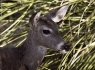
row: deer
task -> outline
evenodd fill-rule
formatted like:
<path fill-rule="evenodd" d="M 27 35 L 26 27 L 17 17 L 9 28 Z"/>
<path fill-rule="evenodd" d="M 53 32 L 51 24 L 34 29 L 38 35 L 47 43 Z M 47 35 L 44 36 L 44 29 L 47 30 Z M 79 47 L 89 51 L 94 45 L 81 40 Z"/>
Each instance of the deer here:
<path fill-rule="evenodd" d="M 29 31 L 27 37 L 27 38 L 19 47 L 11 48 L 0 48 L 0 70 L 37 70 L 43 59 L 47 50 L 47 48 L 51 49 L 55 51 L 57 51 L 64 54 L 65 53 L 70 49 L 68 48 L 70 48 L 62 38 L 59 33 L 58 31 L 58 27 L 57 22 L 61 21 L 62 19 L 65 15 L 69 7 L 69 5 L 64 5 L 66 6 L 62 6 L 58 8 L 56 8 L 52 10 L 48 13 L 42 16 L 41 17 L 41 12 L 37 12 L 32 15 L 29 20 L 29 27 L 30 25 Z"/>

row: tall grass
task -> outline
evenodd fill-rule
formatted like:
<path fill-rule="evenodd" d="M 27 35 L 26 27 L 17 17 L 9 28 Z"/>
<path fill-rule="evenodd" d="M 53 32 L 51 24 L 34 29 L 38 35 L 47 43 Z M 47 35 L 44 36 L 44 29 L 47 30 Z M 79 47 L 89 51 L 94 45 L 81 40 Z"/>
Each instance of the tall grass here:
<path fill-rule="evenodd" d="M 39 70 L 95 70 L 95 1 L 93 0 L 69 0 L 68 2 L 64 2 L 71 4 L 71 5 L 68 11 L 66 16 L 62 19 L 65 21 L 60 21 L 62 22 L 58 23 L 59 27 L 59 31 L 64 40 L 71 46 L 71 49 L 67 52 L 68 53 L 63 55 L 59 53 L 49 49 L 45 56 L 45 57 L 42 63 L 39 68 Z M 43 14 L 47 13 L 50 9 L 60 6 L 60 4 L 64 5 L 64 3 L 62 3 L 62 0 L 26 0 L 15 0 L 11 1 L 2 1 L 0 5 L 0 41 L 0 47 L 12 46 L 16 46 L 16 47 L 20 45 L 26 39 L 28 28 L 29 30 L 28 21 L 31 14 L 32 13 L 36 11 L 42 11 L 42 15 Z"/>

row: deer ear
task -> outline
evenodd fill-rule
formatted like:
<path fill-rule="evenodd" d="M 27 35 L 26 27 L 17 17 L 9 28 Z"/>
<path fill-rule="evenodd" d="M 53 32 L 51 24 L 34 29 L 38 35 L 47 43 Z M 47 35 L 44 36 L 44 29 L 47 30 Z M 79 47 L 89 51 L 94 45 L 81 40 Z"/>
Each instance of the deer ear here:
<path fill-rule="evenodd" d="M 65 5 L 65 6 L 55 9 L 50 11 L 51 12 L 46 15 L 47 16 L 51 17 L 51 18 L 54 22 L 58 22 L 62 20 L 62 19 L 66 14 L 67 11 L 69 7 L 69 5 Z"/>
<path fill-rule="evenodd" d="M 37 22 L 39 20 L 41 13 L 42 12 L 37 12 L 34 18 L 34 22 Z"/>
<path fill-rule="evenodd" d="M 29 25 L 32 26 L 36 26 L 37 24 L 38 19 L 39 20 L 41 13 L 42 12 L 38 12 L 34 13 L 30 18 L 29 21 Z"/>

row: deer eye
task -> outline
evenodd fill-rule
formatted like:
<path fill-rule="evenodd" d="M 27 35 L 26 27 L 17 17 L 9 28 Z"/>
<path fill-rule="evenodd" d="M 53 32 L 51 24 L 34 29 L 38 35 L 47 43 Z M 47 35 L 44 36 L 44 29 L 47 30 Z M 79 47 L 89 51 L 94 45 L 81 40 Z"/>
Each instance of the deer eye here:
<path fill-rule="evenodd" d="M 48 30 L 43 30 L 43 33 L 47 35 L 52 33 Z"/>

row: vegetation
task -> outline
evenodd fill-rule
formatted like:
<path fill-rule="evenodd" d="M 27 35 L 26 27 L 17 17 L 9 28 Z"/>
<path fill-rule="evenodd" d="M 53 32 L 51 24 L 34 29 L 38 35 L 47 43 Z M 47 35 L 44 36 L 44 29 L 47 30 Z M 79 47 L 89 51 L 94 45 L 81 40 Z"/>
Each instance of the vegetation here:
<path fill-rule="evenodd" d="M 39 70 L 95 70 L 95 1 L 93 0 L 64 0 L 67 1 L 63 3 L 62 0 L 1 0 L 0 7 L 0 47 L 6 47 L 6 45 L 10 47 L 11 46 L 16 46 L 16 47 L 20 45 L 26 38 L 28 29 L 29 29 L 28 22 L 29 18 L 33 12 L 40 11 L 44 14 L 48 12 L 50 10 L 54 8 L 58 7 L 62 5 L 68 4 L 72 4 L 71 5 L 68 11 L 66 16 L 62 19 L 65 21 L 60 21 L 62 22 L 58 23 L 59 27 L 59 31 L 64 40 L 68 43 L 71 47 L 70 51 L 66 52 L 68 53 L 63 55 L 57 52 L 50 50 L 49 49 L 42 63 L 39 68 Z"/>

